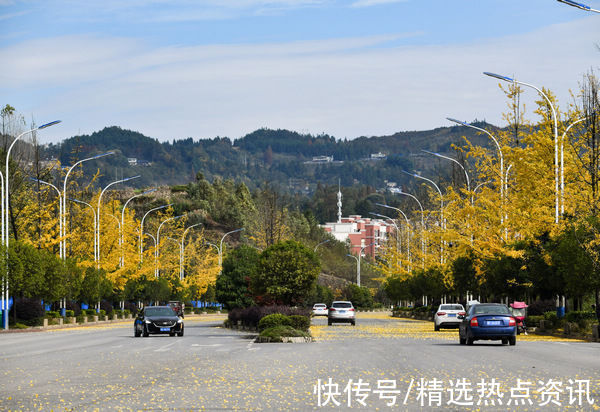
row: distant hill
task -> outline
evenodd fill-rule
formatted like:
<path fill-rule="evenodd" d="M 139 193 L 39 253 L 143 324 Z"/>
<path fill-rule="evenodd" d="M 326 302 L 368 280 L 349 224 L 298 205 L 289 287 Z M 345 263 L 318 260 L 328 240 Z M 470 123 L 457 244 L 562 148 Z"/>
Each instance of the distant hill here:
<path fill-rule="evenodd" d="M 259 129 L 235 141 L 225 138 L 194 140 L 190 138 L 163 143 L 140 133 L 112 126 L 89 135 L 74 136 L 59 143 L 45 146 L 44 158 L 59 158 L 62 164 L 69 165 L 83 158 L 114 150 L 114 155 L 83 163 L 87 173 L 93 174 L 98 168 L 103 174 L 101 184 L 123 177 L 141 175 L 135 186 L 188 184 L 200 172 L 209 180 L 219 178 L 245 182 L 248 187 L 253 188 L 267 181 L 285 191 L 311 193 L 318 184 L 337 184 L 339 178 L 344 186 L 360 184 L 383 188 L 385 181 L 404 183 L 407 179 L 402 170 L 426 170 L 448 179 L 452 178 L 450 164 L 439 167 L 440 162 L 422 153 L 422 149 L 449 154 L 452 144 L 464 144 L 463 136 L 478 144 L 490 146 L 489 138 L 477 135 L 473 129 L 462 127 L 448 127 L 425 131 L 398 132 L 390 136 L 362 137 L 352 140 L 339 140 L 327 135 L 307 135 L 287 130 Z M 313 157 L 324 157 L 322 162 L 313 162 Z M 484 123 L 477 124 L 482 127 L 494 128 Z"/>

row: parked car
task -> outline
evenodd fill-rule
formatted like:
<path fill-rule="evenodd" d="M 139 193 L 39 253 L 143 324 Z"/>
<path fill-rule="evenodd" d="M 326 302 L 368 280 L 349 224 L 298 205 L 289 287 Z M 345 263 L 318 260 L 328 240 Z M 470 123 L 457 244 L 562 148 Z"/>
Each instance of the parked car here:
<path fill-rule="evenodd" d="M 184 327 L 183 318 L 179 317 L 172 307 L 168 306 L 150 306 L 144 308 L 138 315 L 134 322 L 134 336 L 137 337 L 142 336 L 146 337 L 150 334 L 168 334 L 171 336 L 184 336 Z"/>
<path fill-rule="evenodd" d="M 334 323 L 350 323 L 351 325 L 355 325 L 355 309 L 350 301 L 334 301 L 328 310 L 328 325 L 332 325 Z"/>
<path fill-rule="evenodd" d="M 503 344 L 516 345 L 516 321 L 512 316 L 507 306 L 503 304 L 487 303 L 472 305 L 465 316 L 459 315 L 458 317 L 461 321 L 459 328 L 459 340 L 460 344 L 465 344 L 472 345 L 475 340 L 501 340 Z"/>
<path fill-rule="evenodd" d="M 462 321 L 457 317 L 460 315 L 465 316 L 466 312 L 461 304 L 441 304 L 436 312 L 434 316 L 434 330 L 438 332 L 440 328 L 457 328 Z"/>
<path fill-rule="evenodd" d="M 312 314 L 314 316 L 328 316 L 328 309 L 326 304 L 322 303 L 317 303 L 313 305 Z"/>

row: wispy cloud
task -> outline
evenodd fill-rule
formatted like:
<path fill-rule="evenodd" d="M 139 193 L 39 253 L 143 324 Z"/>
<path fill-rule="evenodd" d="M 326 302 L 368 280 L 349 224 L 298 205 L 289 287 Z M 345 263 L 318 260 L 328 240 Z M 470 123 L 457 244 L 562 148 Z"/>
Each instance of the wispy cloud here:
<path fill-rule="evenodd" d="M 484 119 L 500 124 L 505 101 L 495 82 L 481 74 L 484 70 L 505 73 L 553 90 L 564 107 L 569 99 L 569 89 L 575 89 L 584 72 L 597 65 L 598 53 L 593 43 L 580 40 L 597 38 L 597 19 L 587 18 L 567 24 L 556 25 L 527 35 L 449 46 L 402 46 L 403 34 L 300 42 L 151 48 L 147 43 L 124 38 L 104 38 L 71 36 L 32 41 L 1 49 L 0 93 L 7 103 L 40 119 L 59 117 L 64 121 L 62 126 L 44 134 L 59 139 L 81 133 L 90 133 L 108 125 L 120 125 L 162 139 L 224 136 L 237 137 L 261 127 L 286 128 L 351 138 L 362 135 L 380 135 L 402 130 L 416 130 L 443 124 L 447 115 L 467 120 Z M 536 93 L 526 93 L 523 99 L 532 105 Z M 578 32 L 577 39 L 569 34 Z"/>
<path fill-rule="evenodd" d="M 351 7 L 359 8 L 375 6 L 387 4 L 398 3 L 406 2 L 409 0 L 358 0 L 351 4 Z"/>

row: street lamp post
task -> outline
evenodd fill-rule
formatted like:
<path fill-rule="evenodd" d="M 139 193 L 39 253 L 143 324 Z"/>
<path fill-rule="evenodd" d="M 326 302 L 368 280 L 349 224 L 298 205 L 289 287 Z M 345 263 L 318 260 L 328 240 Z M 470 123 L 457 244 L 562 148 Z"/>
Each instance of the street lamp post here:
<path fill-rule="evenodd" d="M 143 261 L 143 233 L 144 235 L 143 228 L 145 219 L 151 212 L 166 208 L 170 206 L 172 206 L 172 204 L 168 204 L 166 205 L 160 206 L 152 209 L 145 213 L 141 220 L 140 224 L 139 237 L 139 244 L 140 252 L 139 250 L 140 256 L 140 263 L 144 262 Z"/>
<path fill-rule="evenodd" d="M 223 242 L 226 236 L 227 236 L 234 233 L 239 232 L 244 230 L 244 228 L 240 228 L 226 233 L 223 235 L 220 241 L 218 250 L 219 252 L 219 261 L 220 273 L 222 270 L 222 250 Z"/>
<path fill-rule="evenodd" d="M 443 195 L 438 185 L 430 179 L 419 175 L 415 173 L 410 173 L 403 170 L 403 173 L 407 174 L 413 177 L 424 180 L 432 184 L 438 192 L 440 199 L 440 220 L 439 218 L 440 230 L 443 232 L 445 228 L 444 221 L 444 216 L 443 209 L 444 211 Z M 443 255 L 444 249 L 443 245 L 443 241 L 444 240 L 440 239 L 440 263 L 443 264 L 444 262 Z"/>
<path fill-rule="evenodd" d="M 85 205 L 91 208 L 93 216 L 93 229 L 92 233 L 93 233 L 94 256 L 94 260 L 96 263 L 97 254 L 96 233 L 97 223 L 97 219 L 96 212 L 93 206 L 90 204 L 86 202 L 75 199 L 69 198 L 69 200 L 74 202 L 77 203 Z"/>
<path fill-rule="evenodd" d="M 561 208 L 561 215 L 564 215 L 564 156 L 564 142 L 566 135 L 571 128 L 577 124 L 586 120 L 588 117 L 586 116 L 571 123 L 565 130 L 561 138 L 560 155 L 560 178 L 561 182 L 560 186 Z"/>
<path fill-rule="evenodd" d="M 470 179 L 468 173 L 463 165 L 457 160 L 453 158 L 439 154 L 441 153 L 432 152 L 422 149 L 421 151 L 431 155 L 451 161 L 458 165 L 463 171 L 465 175 L 466 179 L 467 187 L 467 191 L 470 192 Z"/>
<path fill-rule="evenodd" d="M 525 86 L 535 89 L 548 103 L 551 109 L 553 120 L 555 154 L 554 158 L 555 170 L 555 224 L 558 224 L 559 220 L 559 173 L 558 150 L 558 122 L 555 108 L 548 96 L 539 88 L 531 84 L 519 81 L 510 77 L 488 72 L 484 72 L 485 75 L 501 80 L 515 84 L 519 84 Z"/>
<path fill-rule="evenodd" d="M 422 262 L 423 268 L 425 268 L 425 260 L 426 248 L 425 244 L 424 233 L 426 229 L 424 218 L 424 211 L 423 207 L 421 203 L 414 195 L 404 192 L 399 188 L 390 188 L 390 191 L 393 193 L 402 195 L 407 196 L 415 200 L 418 204 L 420 208 L 421 212 L 421 231 L 422 253 L 423 251 Z"/>
<path fill-rule="evenodd" d="M 392 221 L 391 222 L 395 228 L 396 232 L 395 234 L 396 240 L 396 250 L 398 254 L 400 252 L 399 241 L 399 228 L 394 219 L 388 216 L 373 212 L 370 212 L 370 214 L 387 220 Z M 401 268 L 401 264 L 400 262 L 400 266 Z"/>
<path fill-rule="evenodd" d="M 406 223 L 407 231 L 407 253 L 409 265 L 408 270 L 409 274 L 411 271 L 411 265 L 410 242 L 410 222 L 408 218 L 404 212 L 401 209 L 384 204 L 378 203 L 374 203 L 378 206 L 394 210 L 404 217 Z"/>
<path fill-rule="evenodd" d="M 202 223 L 199 223 L 192 225 L 185 229 L 182 236 L 181 240 L 181 244 L 180 265 L 180 280 L 184 280 L 184 270 L 185 248 L 184 243 L 185 237 L 188 231 L 194 227 L 196 227 L 202 225 Z"/>
<path fill-rule="evenodd" d="M 600 10 L 596 10 L 585 4 L 576 2 L 571 0 L 557 0 L 557 1 L 582 10 L 590 12 L 600 13 Z"/>
<path fill-rule="evenodd" d="M 157 230 L 156 240 L 155 257 L 156 264 L 155 273 L 155 277 L 158 278 L 159 276 L 159 272 L 158 261 L 160 254 L 159 249 L 160 251 L 160 231 L 163 225 L 168 222 L 182 217 L 185 215 L 179 215 L 177 216 L 171 217 L 166 219 L 162 222 L 160 224 Z"/>
<path fill-rule="evenodd" d="M 97 239 L 97 265 L 98 269 L 101 256 L 101 244 L 100 242 L 101 238 L 100 234 L 101 228 L 101 217 L 100 213 L 101 201 L 103 195 L 107 189 L 116 184 L 123 183 L 140 177 L 140 175 L 127 178 L 118 180 L 110 183 L 102 190 L 99 196 L 97 208 L 97 229 L 96 233 Z"/>
<path fill-rule="evenodd" d="M 351 256 L 357 260 L 357 285 L 360 286 L 361 282 L 361 270 L 360 266 L 361 258 L 362 254 L 366 248 L 373 246 L 376 243 L 370 243 L 372 244 L 366 245 L 361 247 L 357 257 L 351 254 L 346 255 Z"/>
<path fill-rule="evenodd" d="M 332 239 L 327 239 L 319 243 L 315 246 L 313 251 L 316 253 L 317 249 L 320 245 L 324 244 L 330 241 Z"/>
<path fill-rule="evenodd" d="M 3 218 L 4 222 L 3 226 L 4 244 L 8 255 L 9 243 L 9 206 L 10 202 L 9 195 L 9 160 L 12 149 L 17 141 L 24 135 L 52 126 L 61 122 L 60 119 L 52 122 L 44 124 L 38 127 L 29 130 L 20 134 L 13 140 L 6 153 L 6 161 L 4 179 L 4 194 L 3 198 L 4 204 L 4 213 Z M 3 313 L 4 329 L 9 330 L 8 318 L 9 302 L 9 289 L 8 276 L 9 272 L 8 265 L 5 266 L 6 276 L 3 283 L 3 302 L 2 309 Z"/>
<path fill-rule="evenodd" d="M 491 133 L 484 129 L 470 124 L 466 122 L 451 118 L 448 117 L 447 120 L 461 125 L 467 127 L 469 127 L 482 132 L 488 135 L 492 140 L 495 144 L 498 150 L 498 153 L 500 157 L 500 192 L 501 202 L 505 201 L 504 200 L 504 186 L 503 182 L 504 174 L 504 158 L 502 150 L 500 145 L 498 141 Z M 501 225 L 504 222 L 503 213 L 501 213 Z"/>
<path fill-rule="evenodd" d="M 153 188 L 137 195 L 135 195 L 128 199 L 125 203 L 122 209 L 121 218 L 121 228 L 122 228 L 120 240 L 120 244 L 123 245 L 123 235 L 125 226 L 124 219 L 125 211 L 129 202 L 136 198 L 146 195 L 153 192 L 157 190 L 156 188 Z M 120 262 L 120 267 L 124 267 L 124 255 L 125 254 L 121 253 Z"/>
<path fill-rule="evenodd" d="M 62 206 L 61 223 L 62 231 L 60 235 L 63 240 L 61 247 L 62 248 L 61 253 L 62 257 L 66 257 L 66 231 L 67 227 L 66 222 L 66 215 L 67 209 L 66 205 L 67 193 L 67 182 L 69 175 L 74 168 L 80 164 L 84 162 L 97 159 L 106 156 L 114 154 L 112 151 L 84 159 L 78 161 L 69 168 L 65 176 L 63 184 L 62 199 Z M 95 232 L 96 226 L 94 229 L 94 234 Z M 96 254 L 96 247 L 94 251 Z M 96 240 L 94 238 L 94 243 Z"/>

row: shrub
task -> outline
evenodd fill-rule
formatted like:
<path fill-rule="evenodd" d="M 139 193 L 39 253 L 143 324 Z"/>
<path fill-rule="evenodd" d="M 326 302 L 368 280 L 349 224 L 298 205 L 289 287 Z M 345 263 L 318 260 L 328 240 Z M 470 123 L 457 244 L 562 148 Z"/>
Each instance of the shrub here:
<path fill-rule="evenodd" d="M 127 316 L 131 314 L 132 312 L 128 309 L 124 309 L 123 312 L 123 316 Z M 132 313 L 137 313 L 137 310 L 134 312 Z"/>
<path fill-rule="evenodd" d="M 529 316 L 525 319 L 525 323 L 527 326 L 538 327 L 540 326 L 540 320 L 544 320 L 544 316 Z"/>
<path fill-rule="evenodd" d="M 15 305 L 13 305 L 13 310 L 16 310 L 16 317 L 21 320 L 26 321 L 32 320 L 44 317 L 45 311 L 41 304 L 40 300 L 36 299 L 31 299 L 26 298 L 22 299 L 18 299 Z"/>
<path fill-rule="evenodd" d="M 275 314 L 271 314 L 263 317 L 258 323 L 258 328 L 261 332 L 267 329 L 272 328 L 278 326 L 292 326 L 292 322 L 291 318 L 285 315 L 276 313 Z"/>
<path fill-rule="evenodd" d="M 246 326 L 257 327 L 260 320 L 264 317 L 273 314 L 280 314 L 288 316 L 295 315 L 300 315 L 309 317 L 311 312 L 310 308 L 292 308 L 288 306 L 280 305 L 272 305 L 268 306 L 253 306 L 241 309 L 239 308 L 232 309 L 228 314 L 228 319 L 234 324 L 240 321 Z"/>
<path fill-rule="evenodd" d="M 310 329 L 311 322 L 310 318 L 305 316 L 299 315 L 290 315 L 289 318 L 291 322 L 291 326 L 295 329 L 306 332 Z"/>
<path fill-rule="evenodd" d="M 528 306 L 527 311 L 528 315 L 537 316 L 543 316 L 546 312 L 550 312 L 556 310 L 556 306 L 555 301 L 550 299 L 551 300 L 540 300 L 533 302 Z"/>
<path fill-rule="evenodd" d="M 86 315 L 89 316 L 96 316 L 97 314 L 95 309 L 85 309 L 87 310 L 82 310 L 82 314 L 84 311 Z"/>
<path fill-rule="evenodd" d="M 46 318 L 51 319 L 59 318 L 60 317 L 60 313 L 57 311 L 47 311 L 45 315 Z"/>
<path fill-rule="evenodd" d="M 30 326 L 28 326 L 22 323 L 18 323 L 18 322 L 12 326 L 14 327 L 12 328 L 17 329 L 26 329 Z"/>
<path fill-rule="evenodd" d="M 279 325 L 263 330 L 260 334 L 261 337 L 267 337 L 276 342 L 282 342 L 282 337 L 307 337 L 311 336 L 302 331 L 295 329 L 290 326 L 283 325 Z"/>
<path fill-rule="evenodd" d="M 543 316 L 545 321 L 548 321 L 549 324 L 553 329 L 558 327 L 561 323 L 556 312 L 554 311 L 548 311 L 550 312 L 545 312 Z"/>
<path fill-rule="evenodd" d="M 105 315 L 106 317 L 106 311 L 102 309 L 101 309 L 98 314 L 102 320 L 104 317 Z"/>
<path fill-rule="evenodd" d="M 104 310 L 104 315 L 112 313 L 114 309 L 112 304 L 108 301 L 104 300 L 100 302 L 100 309 L 101 311 Z"/>
<path fill-rule="evenodd" d="M 65 312 L 65 316 L 68 317 L 74 317 L 75 315 L 75 311 L 73 310 L 66 310 Z"/>

